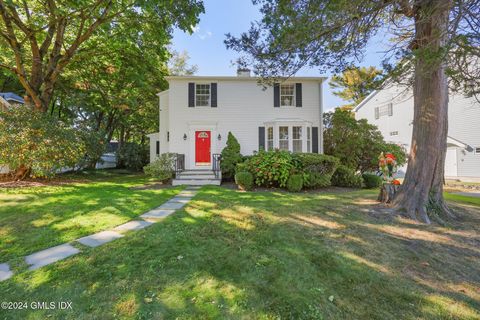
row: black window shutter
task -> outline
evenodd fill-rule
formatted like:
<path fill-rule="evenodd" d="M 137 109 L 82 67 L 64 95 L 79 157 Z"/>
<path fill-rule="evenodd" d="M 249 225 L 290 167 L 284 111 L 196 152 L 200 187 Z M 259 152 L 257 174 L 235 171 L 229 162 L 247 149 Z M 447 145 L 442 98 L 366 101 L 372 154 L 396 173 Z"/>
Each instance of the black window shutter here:
<path fill-rule="evenodd" d="M 319 139 L 319 134 L 318 127 L 312 127 L 312 152 L 315 153 L 319 153 L 318 147 L 319 147 L 318 141 Z"/>
<path fill-rule="evenodd" d="M 302 107 L 302 84 L 300 83 L 296 83 L 295 92 L 296 98 L 295 96 L 296 103 L 296 107 Z"/>
<path fill-rule="evenodd" d="M 280 107 L 280 84 L 276 83 L 275 82 L 273 89 L 274 87 L 274 107 Z"/>
<path fill-rule="evenodd" d="M 188 107 L 195 107 L 195 83 L 189 83 L 188 86 Z"/>
<path fill-rule="evenodd" d="M 160 145 L 159 141 L 156 141 L 156 155 L 159 155 L 160 153 Z"/>
<path fill-rule="evenodd" d="M 217 107 L 217 83 L 211 83 L 211 107 Z"/>
<path fill-rule="evenodd" d="M 265 127 L 259 127 L 258 129 L 259 135 L 258 133 L 259 145 L 259 151 L 261 150 L 265 150 Z"/>

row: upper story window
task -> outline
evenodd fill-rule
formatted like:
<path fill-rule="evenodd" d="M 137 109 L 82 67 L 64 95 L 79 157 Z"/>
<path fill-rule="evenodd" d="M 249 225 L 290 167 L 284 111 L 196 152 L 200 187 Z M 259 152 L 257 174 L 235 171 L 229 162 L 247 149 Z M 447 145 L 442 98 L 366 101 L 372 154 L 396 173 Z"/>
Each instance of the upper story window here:
<path fill-rule="evenodd" d="M 475 147 L 474 150 L 474 154 L 479 155 L 480 155 L 480 147 Z"/>
<path fill-rule="evenodd" d="M 378 119 L 383 116 L 393 116 L 393 104 L 391 103 L 388 104 L 383 106 L 377 107 L 376 106 L 374 110 L 375 114 L 375 119 Z"/>
<path fill-rule="evenodd" d="M 390 136 L 397 136 L 398 135 L 398 131 L 392 131 L 391 133 L 390 131 Z"/>
<path fill-rule="evenodd" d="M 210 106 L 210 94 L 211 90 L 210 84 L 196 84 L 195 89 L 195 106 Z"/>
<path fill-rule="evenodd" d="M 295 106 L 295 84 L 281 84 L 280 87 L 280 105 L 283 106 Z"/>

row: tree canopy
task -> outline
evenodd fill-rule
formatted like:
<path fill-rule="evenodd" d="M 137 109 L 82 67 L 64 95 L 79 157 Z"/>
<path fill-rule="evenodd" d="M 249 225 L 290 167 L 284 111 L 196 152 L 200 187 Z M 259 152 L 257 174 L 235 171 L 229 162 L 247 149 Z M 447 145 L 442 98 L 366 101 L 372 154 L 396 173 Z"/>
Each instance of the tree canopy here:
<path fill-rule="evenodd" d="M 382 71 L 372 66 L 370 67 L 350 67 L 343 71 L 341 74 L 333 75 L 329 83 L 330 89 L 339 89 L 336 91 L 332 91 L 333 94 L 350 103 L 345 106 L 348 107 L 352 107 L 358 104 L 369 94 L 380 86 L 382 79 Z"/>
<path fill-rule="evenodd" d="M 160 55 L 164 51 L 164 47 L 169 41 L 173 27 L 192 32 L 192 28 L 198 21 L 198 15 L 204 11 L 202 1 L 192 0 L 166 1 L 134 1 L 88 0 L 59 2 L 51 0 L 44 1 L 28 0 L 14 0 L 8 1 L 0 0 L 0 49 L 2 53 L 0 57 L 0 67 L 15 75 L 24 88 L 30 101 L 38 110 L 47 111 L 52 99 L 58 81 L 69 65 L 75 61 L 86 66 L 101 55 L 106 57 L 113 52 L 118 55 L 125 54 L 126 60 L 132 45 L 143 49 L 149 48 L 158 50 Z"/>

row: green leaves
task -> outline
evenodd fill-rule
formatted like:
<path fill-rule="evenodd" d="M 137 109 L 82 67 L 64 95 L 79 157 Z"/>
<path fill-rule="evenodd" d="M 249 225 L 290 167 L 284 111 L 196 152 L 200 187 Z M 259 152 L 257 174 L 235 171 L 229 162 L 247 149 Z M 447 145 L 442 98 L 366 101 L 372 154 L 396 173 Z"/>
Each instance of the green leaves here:
<path fill-rule="evenodd" d="M 12 171 L 22 167 L 30 168 L 32 177 L 48 177 L 53 175 L 60 169 L 75 167 L 84 155 L 85 151 L 85 146 L 82 142 L 76 130 L 63 124 L 63 123 L 45 113 L 34 111 L 27 107 L 23 106 L 19 106 L 7 111 L 0 112 L 0 163 L 9 166 Z"/>

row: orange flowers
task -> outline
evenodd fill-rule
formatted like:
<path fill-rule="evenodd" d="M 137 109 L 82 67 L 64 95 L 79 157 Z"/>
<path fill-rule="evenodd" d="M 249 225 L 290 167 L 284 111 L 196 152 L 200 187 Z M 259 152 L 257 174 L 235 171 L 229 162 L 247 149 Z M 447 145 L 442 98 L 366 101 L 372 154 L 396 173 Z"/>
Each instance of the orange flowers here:
<path fill-rule="evenodd" d="M 400 185 L 401 184 L 399 180 L 395 179 L 393 181 L 392 179 L 392 184 L 395 185 Z"/>

